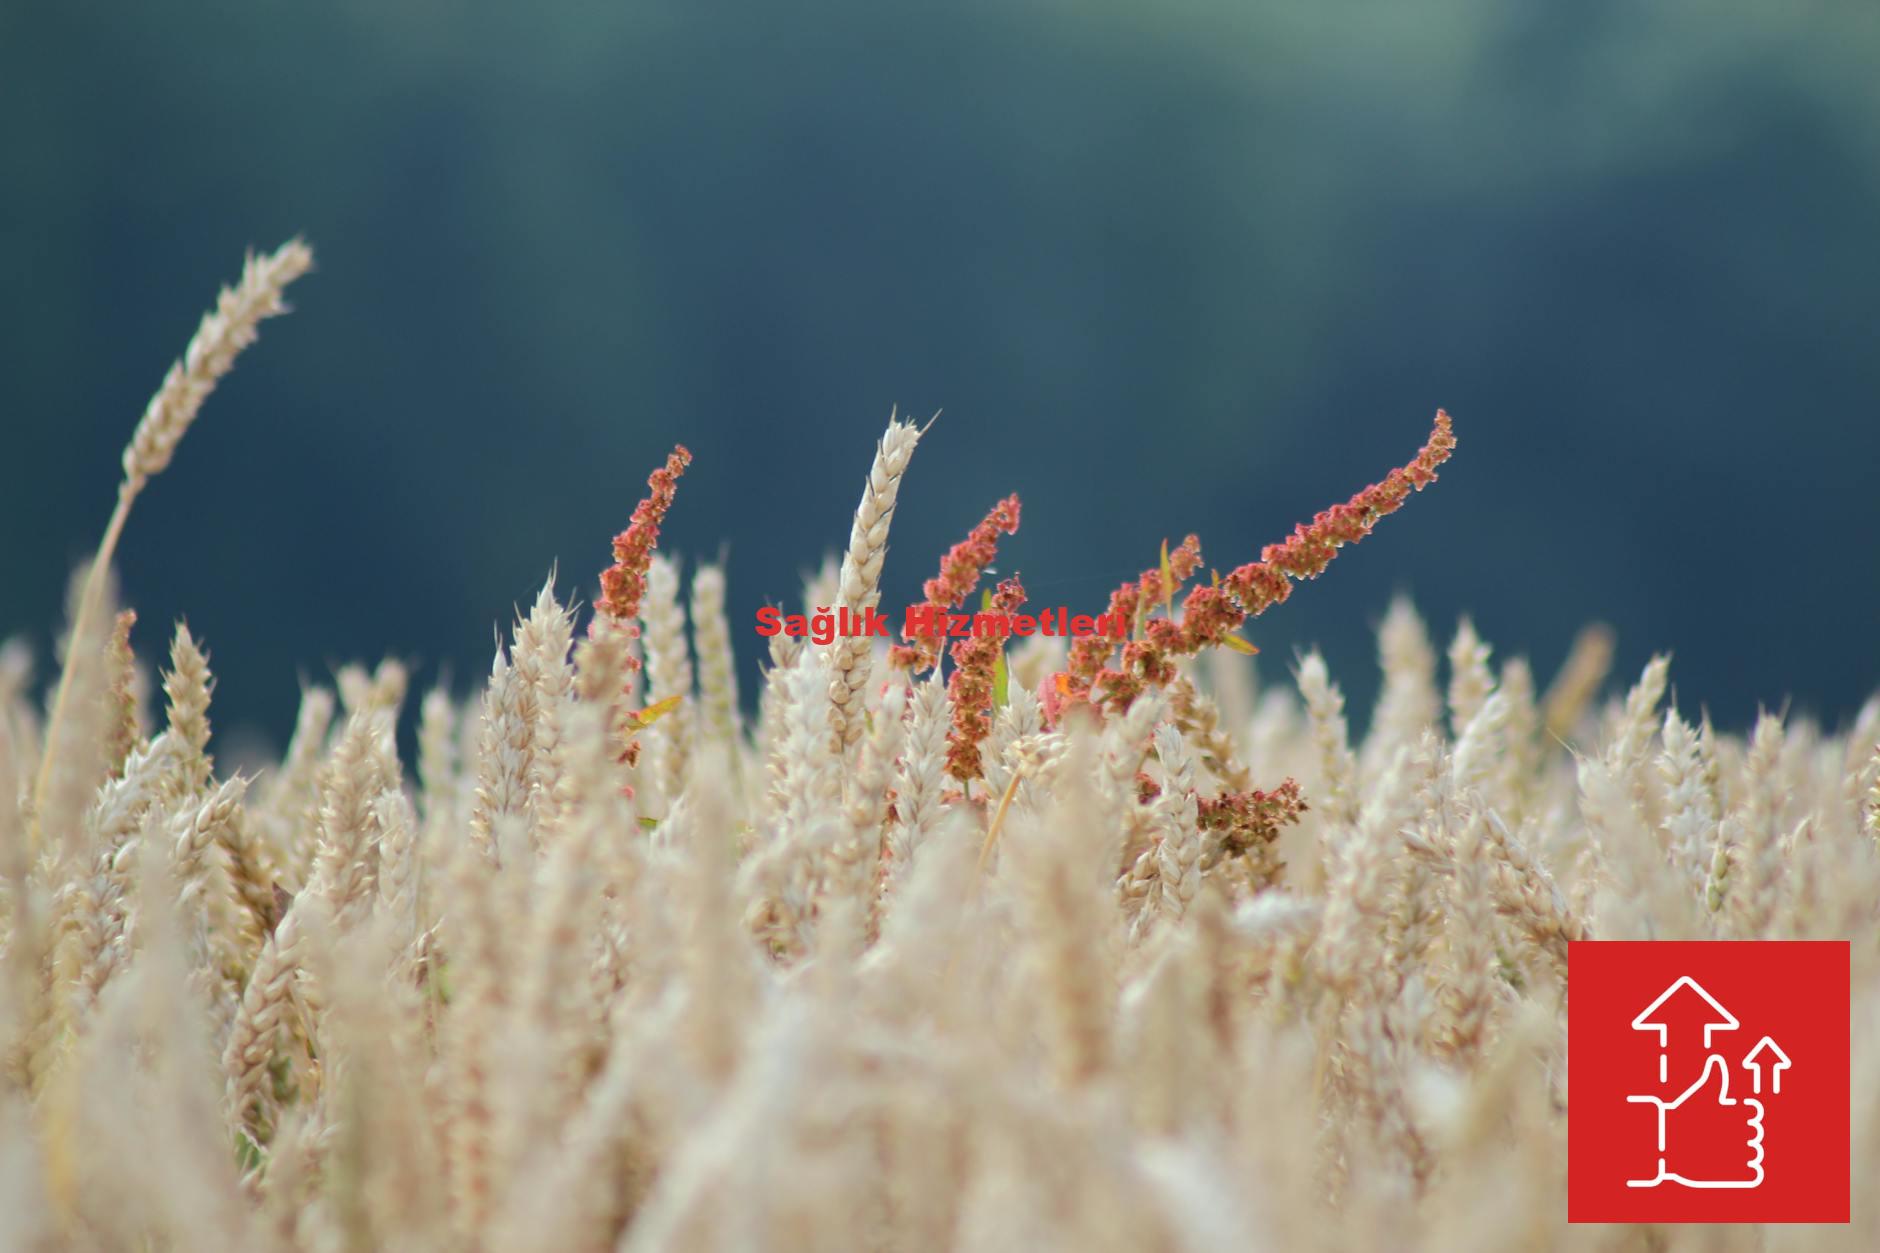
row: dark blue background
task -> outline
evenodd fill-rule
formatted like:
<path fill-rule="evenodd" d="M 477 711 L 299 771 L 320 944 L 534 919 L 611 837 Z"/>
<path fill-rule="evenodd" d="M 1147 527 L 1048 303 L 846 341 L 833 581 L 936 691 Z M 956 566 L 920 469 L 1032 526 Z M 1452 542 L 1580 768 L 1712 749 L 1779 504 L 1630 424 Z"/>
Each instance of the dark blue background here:
<path fill-rule="evenodd" d="M 1455 414 L 1463 447 L 1439 484 L 1251 632 L 1277 666 L 1317 641 L 1354 697 L 1372 689 L 1370 627 L 1395 589 L 1411 590 L 1444 639 L 1465 610 L 1502 652 L 1529 652 L 1545 681 L 1585 620 L 1612 622 L 1624 671 L 1669 648 L 1680 700 L 1739 724 L 1766 702 L 1843 718 L 1880 682 L 1876 398 L 1880 396 L 1880 18 L 1871 4 L 1457 0 L 1394 4 L 1234 0 L 528 4 L 390 0 L 134 5 L 15 3 L 0 7 L 0 449 L 0 631 L 49 640 L 66 572 L 98 539 L 131 425 L 243 249 L 306 233 L 320 264 L 228 382 L 134 516 L 120 561 L 146 650 L 184 613 L 215 655 L 220 721 L 284 730 L 300 676 L 389 649 L 463 678 L 486 668 L 492 635 L 554 563 L 585 598 L 652 465 L 677 440 L 697 454 L 666 532 L 672 550 L 708 557 L 728 545 L 736 638 L 754 666 L 751 612 L 839 544 L 889 406 L 944 415 L 915 458 L 894 529 L 886 601 L 898 608 L 996 496 L 1021 492 L 1026 524 L 1005 554 L 1040 602 L 1088 607 L 1189 529 L 1223 569 L 1411 454 L 1439 404 Z"/>

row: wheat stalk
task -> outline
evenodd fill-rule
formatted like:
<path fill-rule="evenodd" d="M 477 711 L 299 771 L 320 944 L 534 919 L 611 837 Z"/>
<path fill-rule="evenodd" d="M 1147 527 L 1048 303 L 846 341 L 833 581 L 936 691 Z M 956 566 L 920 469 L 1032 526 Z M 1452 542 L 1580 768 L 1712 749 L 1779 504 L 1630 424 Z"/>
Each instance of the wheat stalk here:
<path fill-rule="evenodd" d="M 877 447 L 852 524 L 849 542 L 840 570 L 839 604 L 855 616 L 879 605 L 881 573 L 887 550 L 887 540 L 902 477 L 923 432 L 893 416 Z M 845 751 L 861 738 L 861 696 L 868 679 L 869 638 L 860 635 L 838 639 L 831 651 L 831 697 L 835 735 Z"/>
<path fill-rule="evenodd" d="M 122 455 L 123 477 L 107 528 L 88 569 L 72 627 L 72 644 L 53 703 L 46 740 L 55 744 L 70 701 L 75 672 L 92 664 L 85 647 L 103 592 L 105 578 L 132 505 L 149 481 L 167 467 L 179 442 L 195 420 L 204 400 L 231 368 L 240 352 L 254 342 L 260 321 L 288 311 L 282 297 L 286 287 L 312 267 L 312 252 L 300 239 L 292 239 L 271 254 L 248 254 L 238 283 L 221 291 L 215 309 L 205 314 L 182 359 L 174 363 L 150 401 Z M 32 791 L 35 815 L 43 810 L 58 755 L 47 753 Z"/>

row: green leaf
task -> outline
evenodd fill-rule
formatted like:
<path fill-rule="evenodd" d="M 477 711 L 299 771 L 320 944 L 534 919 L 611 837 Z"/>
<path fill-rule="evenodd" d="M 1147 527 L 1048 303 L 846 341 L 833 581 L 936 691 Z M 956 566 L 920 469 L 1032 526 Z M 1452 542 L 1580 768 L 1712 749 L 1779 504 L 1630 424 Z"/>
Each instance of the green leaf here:
<path fill-rule="evenodd" d="M 243 1129 L 235 1133 L 235 1153 L 238 1166 L 244 1174 L 252 1173 L 260 1167 L 266 1159 L 266 1154 L 260 1145 Z"/>
<path fill-rule="evenodd" d="M 1000 649 L 995 660 L 993 687 L 993 699 L 995 708 L 1004 706 L 1007 702 L 1008 692 L 1008 679 L 1003 642 L 1001 642 Z M 992 596 L 989 589 L 982 589 L 981 612 L 991 612 L 993 607 Z"/>
<path fill-rule="evenodd" d="M 1241 636 L 1229 634 L 1223 638 L 1222 643 L 1231 650 L 1249 656 L 1258 655 L 1259 649 Z"/>

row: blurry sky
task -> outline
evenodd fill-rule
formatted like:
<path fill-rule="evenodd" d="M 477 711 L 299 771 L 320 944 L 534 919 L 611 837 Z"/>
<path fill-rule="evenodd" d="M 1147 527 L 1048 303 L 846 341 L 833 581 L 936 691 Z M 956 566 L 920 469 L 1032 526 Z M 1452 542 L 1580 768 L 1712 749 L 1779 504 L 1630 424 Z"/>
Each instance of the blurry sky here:
<path fill-rule="evenodd" d="M 162 374 L 246 249 L 305 233 L 319 260 L 137 507 L 120 559 L 146 651 L 184 614 L 214 654 L 220 724 L 286 730 L 300 679 L 389 650 L 464 680 L 487 669 L 493 632 L 559 562 L 562 589 L 587 599 L 650 469 L 675 440 L 696 453 L 665 536 L 674 552 L 728 556 L 736 642 L 755 666 L 751 613 L 839 544 L 889 408 L 944 414 L 914 458 L 894 527 L 885 601 L 898 609 L 994 498 L 1020 491 L 1026 520 L 1002 558 L 1042 603 L 1088 607 L 1190 529 L 1223 570 L 1410 456 L 1440 405 L 1455 415 L 1462 447 L 1440 483 L 1251 631 L 1274 675 L 1315 642 L 1358 702 L 1374 688 L 1370 629 L 1395 590 L 1410 591 L 1443 640 L 1466 611 L 1501 654 L 1528 653 L 1545 681 L 1584 621 L 1612 622 L 1624 671 L 1670 649 L 1679 703 L 1740 725 L 1763 703 L 1843 718 L 1880 683 L 1880 352 L 1880 6 L 1756 0 L 1520 0 L 834 3 L 475 3 L 411 0 L 133 5 L 15 0 L 0 9 L 0 632 L 49 642 L 68 569 L 94 546 L 112 501 L 118 451 Z"/>

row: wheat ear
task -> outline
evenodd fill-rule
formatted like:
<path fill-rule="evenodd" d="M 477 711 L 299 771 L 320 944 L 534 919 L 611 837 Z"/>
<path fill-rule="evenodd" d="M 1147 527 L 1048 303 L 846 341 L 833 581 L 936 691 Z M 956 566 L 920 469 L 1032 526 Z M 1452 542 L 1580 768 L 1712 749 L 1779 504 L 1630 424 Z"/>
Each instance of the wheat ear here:
<path fill-rule="evenodd" d="M 879 582 L 901 478 L 920 438 L 921 429 L 892 417 L 879 443 L 852 524 L 848 548 L 840 571 L 840 604 L 855 616 L 879 605 Z M 837 745 L 847 751 L 863 734 L 862 698 L 869 674 L 870 637 L 863 635 L 839 637 L 832 651 L 832 678 L 830 688 Z"/>
<path fill-rule="evenodd" d="M 722 565 L 703 565 L 695 571 L 691 586 L 691 614 L 699 675 L 700 697 L 700 742 L 719 742 L 735 751 L 740 741 L 738 692 L 734 653 L 725 606 L 726 584 Z M 727 757 L 728 769 L 736 772 L 740 766 L 736 757 Z"/>
<path fill-rule="evenodd" d="M 260 321 L 287 311 L 282 295 L 287 285 L 311 268 L 312 252 L 296 237 L 268 255 L 247 254 L 239 283 L 220 292 L 216 308 L 204 316 L 182 359 L 173 363 L 160 388 L 151 399 L 122 455 L 124 474 L 113 513 L 86 576 L 72 630 L 73 650 L 62 670 L 45 741 L 52 745 L 68 705 L 74 671 L 89 660 L 80 649 L 104 587 L 107 572 L 133 503 L 150 479 L 167 467 L 176 446 L 195 419 L 204 400 L 233 365 L 240 352 L 254 342 Z M 33 791 L 35 815 L 48 786 L 56 755 L 48 752 L 41 764 Z M 33 840 L 37 844 L 38 821 L 35 817 Z"/>
<path fill-rule="evenodd" d="M 696 709 L 693 705 L 694 671 L 688 647 L 685 610 L 681 601 L 679 566 L 657 553 L 650 559 L 645 576 L 645 594 L 640 614 L 651 705 L 677 698 L 678 705 L 660 719 L 647 735 L 653 777 L 666 807 L 676 804 L 684 789 L 686 767 L 692 744 Z"/>

